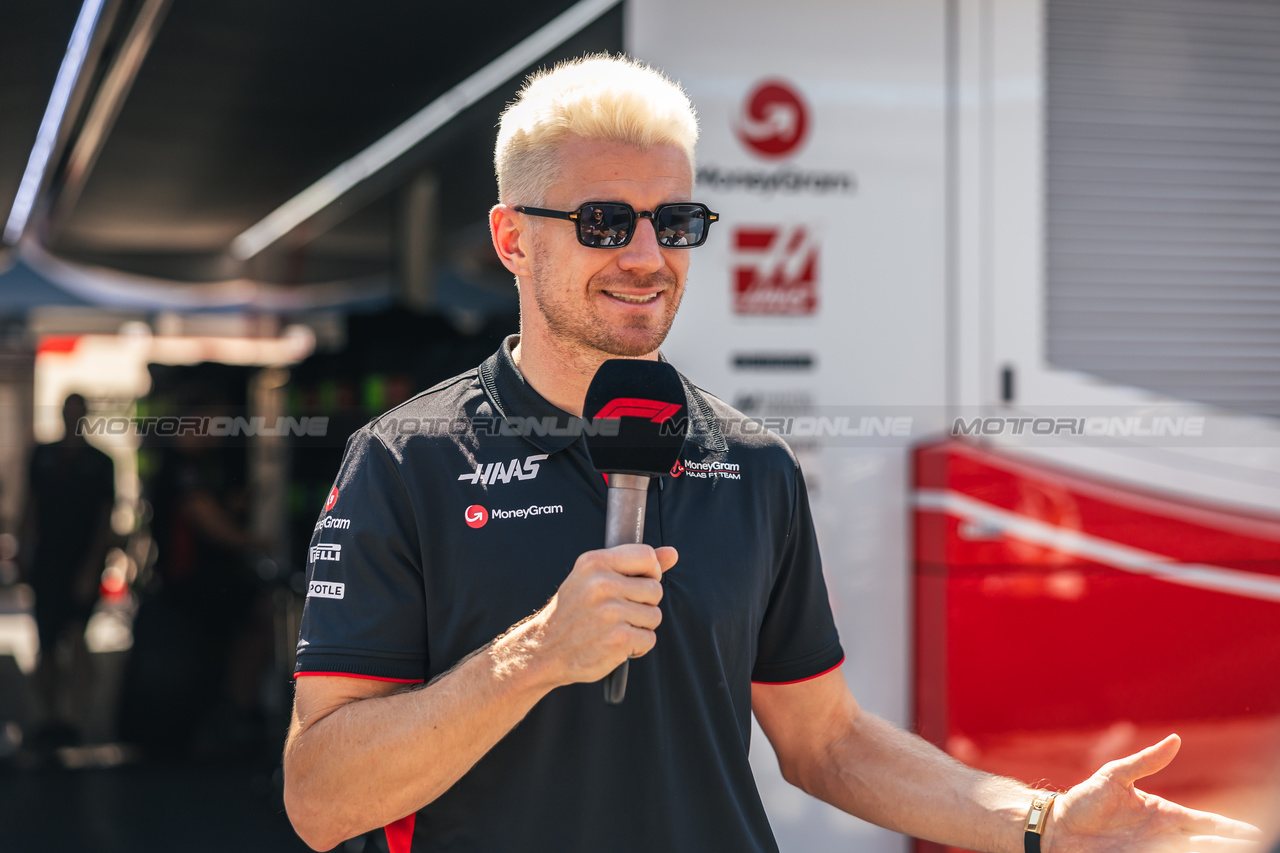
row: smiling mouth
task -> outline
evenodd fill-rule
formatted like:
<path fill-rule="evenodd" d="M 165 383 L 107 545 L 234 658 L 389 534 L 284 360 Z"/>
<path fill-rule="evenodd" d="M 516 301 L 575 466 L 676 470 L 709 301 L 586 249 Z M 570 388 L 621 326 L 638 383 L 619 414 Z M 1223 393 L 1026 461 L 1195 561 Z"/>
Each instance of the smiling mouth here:
<path fill-rule="evenodd" d="M 618 300 L 633 304 L 646 304 L 655 300 L 659 294 L 657 293 L 637 295 L 633 294 L 626 294 L 608 291 L 603 291 L 609 296 Z"/>

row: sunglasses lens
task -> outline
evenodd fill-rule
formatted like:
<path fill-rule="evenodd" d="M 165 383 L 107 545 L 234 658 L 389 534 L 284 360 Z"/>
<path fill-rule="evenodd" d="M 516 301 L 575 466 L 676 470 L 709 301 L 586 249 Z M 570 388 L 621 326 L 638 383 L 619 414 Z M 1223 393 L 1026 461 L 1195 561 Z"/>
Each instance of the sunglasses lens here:
<path fill-rule="evenodd" d="M 701 205 L 691 204 L 674 204 L 662 206 L 656 224 L 659 244 L 665 247 L 689 247 L 699 245 L 705 240 L 706 230 L 708 223 L 706 211 Z"/>
<path fill-rule="evenodd" d="M 578 225 L 580 242 L 588 246 L 618 246 L 626 242 L 633 228 L 633 216 L 631 211 L 623 205 L 604 203 L 596 203 L 583 206 L 579 212 Z"/>

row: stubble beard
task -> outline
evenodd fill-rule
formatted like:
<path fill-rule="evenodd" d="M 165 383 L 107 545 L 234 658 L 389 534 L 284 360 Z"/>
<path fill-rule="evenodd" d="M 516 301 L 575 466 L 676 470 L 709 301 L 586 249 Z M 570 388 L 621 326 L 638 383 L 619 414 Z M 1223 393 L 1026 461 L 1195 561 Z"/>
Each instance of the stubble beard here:
<path fill-rule="evenodd" d="M 641 276 L 595 276 L 589 281 L 584 303 L 575 304 L 575 297 L 582 295 L 572 292 L 564 282 L 556 281 L 544 258 L 546 254 L 539 252 L 532 269 L 532 282 L 536 304 L 549 333 L 567 346 L 579 351 L 590 350 L 614 357 L 637 358 L 656 351 L 665 339 L 675 318 L 681 298 L 675 277 L 668 272 Z M 655 319 L 637 316 L 621 327 L 605 322 L 597 313 L 589 296 L 603 290 L 662 286 L 666 308 L 662 316 Z"/>

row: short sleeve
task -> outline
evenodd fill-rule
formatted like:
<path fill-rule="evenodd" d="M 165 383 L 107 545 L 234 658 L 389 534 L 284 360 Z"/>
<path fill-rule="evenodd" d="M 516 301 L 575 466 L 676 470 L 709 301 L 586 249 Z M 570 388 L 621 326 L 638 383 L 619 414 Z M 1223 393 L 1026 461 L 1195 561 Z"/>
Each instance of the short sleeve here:
<path fill-rule="evenodd" d="M 424 680 L 427 665 L 425 606 L 420 547 L 413 509 L 393 456 L 376 436 L 366 429 L 351 436 L 335 485 L 316 524 L 308 552 L 307 590 L 298 645 L 295 674 L 338 674 L 405 682 Z"/>
<path fill-rule="evenodd" d="M 832 614 L 803 476 L 797 468 L 791 520 L 782 554 L 780 566 L 759 632 L 757 657 L 752 674 L 752 682 L 781 684 L 806 680 L 833 669 L 843 661 L 844 655 Z"/>

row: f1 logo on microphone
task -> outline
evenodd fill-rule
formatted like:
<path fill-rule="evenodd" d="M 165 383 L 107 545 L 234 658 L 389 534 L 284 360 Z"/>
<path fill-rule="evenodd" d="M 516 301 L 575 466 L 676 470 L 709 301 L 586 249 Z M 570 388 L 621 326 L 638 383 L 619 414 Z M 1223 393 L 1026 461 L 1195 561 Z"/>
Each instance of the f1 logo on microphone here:
<path fill-rule="evenodd" d="M 595 419 L 606 419 L 619 418 L 627 416 L 648 418 L 651 422 L 661 423 L 671 419 L 683 407 L 679 404 L 640 398 L 615 398 L 604 405 L 595 416 Z"/>
<path fill-rule="evenodd" d="M 464 518 L 467 525 L 472 528 L 479 528 L 484 526 L 489 519 L 489 512 L 485 507 L 478 505 L 471 505 L 465 509 Z"/>

